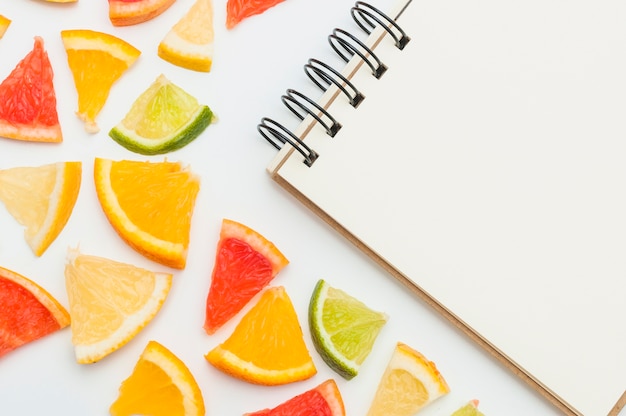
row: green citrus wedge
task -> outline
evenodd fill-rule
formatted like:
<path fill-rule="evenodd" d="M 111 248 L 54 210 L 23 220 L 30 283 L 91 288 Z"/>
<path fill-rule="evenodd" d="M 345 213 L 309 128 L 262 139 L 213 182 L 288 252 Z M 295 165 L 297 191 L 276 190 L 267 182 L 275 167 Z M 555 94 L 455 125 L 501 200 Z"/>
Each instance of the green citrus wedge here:
<path fill-rule="evenodd" d="M 484 416 L 484 414 L 478 410 L 478 401 L 476 400 L 472 400 L 465 405 L 454 412 L 451 416 Z"/>
<path fill-rule="evenodd" d="M 196 138 L 215 120 L 215 116 L 208 106 L 199 104 L 196 98 L 168 80 L 164 75 L 160 75 L 135 101 L 130 110 L 122 121 L 109 132 L 110 137 L 124 147 L 136 153 L 147 155 L 165 154 L 184 147 Z"/>
<path fill-rule="evenodd" d="M 388 319 L 387 314 L 373 310 L 357 299 L 338 289 L 332 287 L 323 280 L 319 280 L 311 296 L 308 313 L 309 325 L 314 346 L 323 359 L 333 370 L 346 379 L 351 379 L 357 375 L 360 367 L 371 351 L 378 334 Z"/>

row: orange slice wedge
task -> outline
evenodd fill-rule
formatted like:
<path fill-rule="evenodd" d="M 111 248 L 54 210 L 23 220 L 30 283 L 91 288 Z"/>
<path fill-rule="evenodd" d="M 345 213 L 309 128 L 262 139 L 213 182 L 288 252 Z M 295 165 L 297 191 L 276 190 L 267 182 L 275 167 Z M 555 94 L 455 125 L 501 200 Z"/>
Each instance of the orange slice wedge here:
<path fill-rule="evenodd" d="M 81 183 L 82 166 L 81 162 L 60 162 L 36 167 L 19 167 L 0 170 L 0 201 L 3 202 L 10 214 L 21 224 L 26 227 L 25 232 L 25 238 L 35 255 L 41 256 L 62 231 L 70 217 L 77 199 Z"/>
<path fill-rule="evenodd" d="M 70 316 L 63 306 L 49 293 L 35 282 L 19 274 L 4 268 L 0 267 L 0 357 L 19 347 L 62 329 L 70 324 Z"/>
<path fill-rule="evenodd" d="M 109 0 L 109 16 L 111 23 L 115 26 L 127 26 L 142 23 L 152 19 L 159 15 L 169 8 L 176 0 Z"/>
<path fill-rule="evenodd" d="M 8 28 L 11 23 L 11 20 L 6 17 L 2 15 L 0 15 L 0 40 L 6 32 Z"/>
<path fill-rule="evenodd" d="M 304 342 L 302 330 L 292 303 L 285 289 L 280 286 L 266 289 L 257 303 L 245 314 L 228 339 L 204 355 L 208 362 L 218 369 L 236 378 L 252 383 L 266 385 L 279 385 L 307 379 L 318 373 Z"/>

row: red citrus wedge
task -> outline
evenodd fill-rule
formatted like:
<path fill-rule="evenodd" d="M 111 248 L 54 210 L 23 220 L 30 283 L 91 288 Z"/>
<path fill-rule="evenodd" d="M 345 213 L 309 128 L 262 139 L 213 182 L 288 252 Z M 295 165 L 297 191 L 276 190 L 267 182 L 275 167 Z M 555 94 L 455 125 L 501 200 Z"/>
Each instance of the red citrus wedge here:
<path fill-rule="evenodd" d="M 244 414 L 244 416 L 291 416 L 295 415 L 302 416 L 343 416 L 346 414 L 342 398 L 339 390 L 334 380 L 329 379 L 316 387 L 292 398 L 272 409 L 267 409 L 251 413 Z"/>
<path fill-rule="evenodd" d="M 4 81 L 0 85 L 0 137 L 29 141 L 48 142 L 62 142 L 62 134 L 56 108 L 56 97 L 53 84 L 53 71 L 41 37 L 35 37 L 34 48 L 18 64 Z"/>
<path fill-rule="evenodd" d="M 138 24 L 152 19 L 161 14 L 173 4 L 176 0 L 109 0 L 109 16 L 111 23 L 115 26 L 126 26 Z"/>
<path fill-rule="evenodd" d="M 69 325 L 70 321 L 69 315 L 65 308 L 44 289 L 29 279 L 7 269 L 0 267 L 0 357 L 23 345 L 52 333 Z"/>
<path fill-rule="evenodd" d="M 243 20 L 251 16 L 263 13 L 268 9 L 284 1 L 285 0 L 227 0 L 227 9 L 226 28 L 231 29 Z"/>
<path fill-rule="evenodd" d="M 223 219 L 212 276 L 211 283 L 206 303 L 206 314 L 204 328 L 208 334 L 213 334 L 225 323 L 235 315 L 262 289 L 269 283 L 288 262 L 284 255 L 277 249 L 275 245 L 259 233 L 240 223 L 227 219 Z"/>

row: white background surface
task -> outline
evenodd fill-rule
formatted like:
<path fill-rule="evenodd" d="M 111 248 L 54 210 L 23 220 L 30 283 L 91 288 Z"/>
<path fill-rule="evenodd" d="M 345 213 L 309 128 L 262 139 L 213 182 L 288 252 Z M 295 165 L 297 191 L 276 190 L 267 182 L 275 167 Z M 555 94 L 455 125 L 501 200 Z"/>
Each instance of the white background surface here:
<path fill-rule="evenodd" d="M 22 57 L 32 49 L 34 35 L 43 37 L 54 70 L 59 116 L 64 135 L 63 144 L 39 144 L 0 140 L 0 167 L 31 166 L 65 160 L 83 160 L 83 183 L 74 212 L 63 232 L 42 257 L 36 259 L 23 239 L 22 230 L 4 209 L 0 209 L 0 265 L 34 279 L 67 306 L 63 272 L 67 248 L 79 246 L 81 251 L 156 270 L 168 270 L 137 254 L 120 240 L 103 215 L 93 189 L 92 168 L 94 156 L 116 159 L 162 160 L 164 156 L 146 157 L 129 152 L 112 141 L 106 132 L 124 116 L 134 99 L 161 73 L 208 105 L 220 117 L 196 141 L 166 158 L 186 162 L 203 180 L 193 219 L 187 269 L 176 272 L 173 287 L 165 304 L 153 321 L 127 345 L 94 365 L 76 365 L 68 328 L 15 351 L 0 359 L 0 413 L 15 415 L 57 414 L 74 415 L 105 415 L 148 340 L 155 339 L 187 363 L 202 389 L 208 415 L 237 415 L 276 405 L 332 377 L 337 380 L 349 415 L 365 415 L 379 378 L 397 341 L 408 343 L 435 362 L 453 390 L 420 414 L 446 416 L 470 399 L 479 399 L 486 415 L 555 415 L 560 413 L 403 288 L 354 247 L 270 180 L 264 169 L 277 152 L 255 131 L 262 116 L 272 117 L 293 128 L 297 120 L 280 104 L 280 96 L 289 87 L 316 94 L 301 68 L 308 58 L 335 59 L 325 37 L 337 26 L 358 32 L 348 13 L 353 1 L 335 0 L 323 3 L 301 0 L 288 0 L 228 31 L 224 28 L 225 0 L 214 1 L 216 34 L 214 66 L 210 73 L 197 73 L 181 69 L 160 60 L 155 53 L 159 41 L 192 4 L 191 0 L 179 0 L 162 15 L 147 23 L 118 29 L 110 25 L 106 1 L 84 0 L 66 6 L 26 0 L 1 3 L 0 12 L 14 21 L 0 43 L 0 79 L 4 79 Z M 259 231 L 275 243 L 292 262 L 272 283 L 286 287 L 298 314 L 319 374 L 306 381 L 278 387 L 255 386 L 223 375 L 208 364 L 202 356 L 230 334 L 241 314 L 211 337 L 203 333 L 204 306 L 221 219 L 225 217 L 239 221 Z M 317 355 L 310 340 L 306 316 L 310 293 L 319 277 L 390 316 L 359 376 L 348 382 L 335 375 Z M 76 95 L 59 34 L 61 29 L 95 29 L 121 37 L 143 51 L 138 61 L 114 86 L 98 121 L 102 129 L 97 135 L 86 134 L 80 121 L 75 117 Z M 375 4 L 386 10 L 392 1 L 380 1 Z"/>

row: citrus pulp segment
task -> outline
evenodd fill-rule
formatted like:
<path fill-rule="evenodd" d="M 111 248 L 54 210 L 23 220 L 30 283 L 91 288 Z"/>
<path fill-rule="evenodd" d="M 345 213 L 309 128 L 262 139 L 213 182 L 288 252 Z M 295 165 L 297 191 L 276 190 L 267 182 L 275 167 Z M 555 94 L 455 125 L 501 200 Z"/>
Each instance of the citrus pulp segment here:
<path fill-rule="evenodd" d="M 25 226 L 25 238 L 35 255 L 41 256 L 62 231 L 70 217 L 77 199 L 81 183 L 82 167 L 82 162 L 60 162 L 34 167 L 17 167 L 0 170 L 0 198 L 9 212 L 21 225 Z"/>
<path fill-rule="evenodd" d="M 346 412 L 341 394 L 336 383 L 333 379 L 328 379 L 314 388 L 291 398 L 272 409 L 267 409 L 255 412 L 243 414 L 246 416 L 285 416 L 290 415 L 313 416 L 345 416 Z"/>
<path fill-rule="evenodd" d="M 106 103 L 112 86 L 128 69 L 137 59 L 141 53 L 138 49 L 118 37 L 98 31 L 76 29 L 78 30 L 61 30 L 61 37 L 66 51 L 68 64 L 73 75 L 74 82 L 78 97 L 78 109 L 76 114 L 85 124 L 86 131 L 92 133 L 100 131 L 95 119 Z"/>
<path fill-rule="evenodd" d="M 356 376 L 360 367 L 371 351 L 378 335 L 388 318 L 386 314 L 373 310 L 357 299 L 341 290 L 332 287 L 321 278 L 316 285 L 310 300 L 308 313 L 309 325 L 314 346 L 326 363 L 335 371 L 347 380 Z"/>
<path fill-rule="evenodd" d="M 307 379 L 318 373 L 304 342 L 303 335 L 295 310 L 285 289 L 280 286 L 266 289 L 262 294 L 259 300 L 243 317 L 229 338 L 206 354 L 204 358 L 216 368 L 236 378 L 252 383 L 264 385 L 280 385 Z"/>
<path fill-rule="evenodd" d="M 115 416 L 147 415 L 158 416 L 205 416 L 205 408 L 202 393 L 193 375 L 183 361 L 157 341 L 150 341 L 145 348 L 135 366 L 130 376 L 121 383 L 118 397 L 110 407 L 110 415 Z"/>
<path fill-rule="evenodd" d="M 116 161 L 96 157 L 94 165 L 94 177 L 96 192 L 102 208 L 112 226 L 124 241 L 147 258 L 170 267 L 181 269 L 185 268 L 191 223 L 196 198 L 200 185 L 199 178 L 179 162 L 148 162 L 125 160 Z"/>
<path fill-rule="evenodd" d="M 95 362 L 117 350 L 127 343 L 151 321 L 160 309 L 168 294 L 172 283 L 172 274 L 155 272 L 137 267 L 133 265 L 114 261 L 106 258 L 82 254 L 75 250 L 69 250 L 65 269 L 65 280 L 71 320 L 72 340 L 77 362 L 82 364 Z"/>
<path fill-rule="evenodd" d="M 158 56 L 174 65 L 201 72 L 209 72 L 211 68 L 213 59 L 214 45 L 213 12 L 212 0 L 196 0 L 184 16 L 176 23 L 159 44 L 158 49 Z"/>
<path fill-rule="evenodd" d="M 280 3 L 285 0 L 227 0 L 227 9 L 226 28 L 231 29 L 243 20 L 254 15 L 260 14 L 264 12 L 268 9 Z"/>
<path fill-rule="evenodd" d="M 138 24 L 152 19 L 159 15 L 169 8 L 176 0 L 109 0 L 109 16 L 111 23 L 115 26 L 126 26 Z"/>
<path fill-rule="evenodd" d="M 478 410 L 478 400 L 472 400 L 460 408 L 455 411 L 451 416 L 484 416 L 484 414 Z"/>
<path fill-rule="evenodd" d="M 66 327 L 70 324 L 70 316 L 66 310 L 50 293 L 33 281 L 13 271 L 0 267 L 0 357 L 17 348 Z"/>
<path fill-rule="evenodd" d="M 109 134 L 117 143 L 134 152 L 147 155 L 164 154 L 184 147 L 200 135 L 215 119 L 214 115 L 208 106 L 199 104 L 196 98 L 168 80 L 164 75 L 160 75 L 134 102 L 123 120 L 110 130 Z"/>
<path fill-rule="evenodd" d="M 418 351 L 399 341 L 394 350 L 380 381 L 368 412 L 366 416 L 411 416 L 435 400 L 447 394 L 450 390 L 448 384 L 438 370 L 435 364 Z"/>
<path fill-rule="evenodd" d="M 6 32 L 8 28 L 11 23 L 11 20 L 4 16 L 0 14 L 0 40 Z"/>
<path fill-rule="evenodd" d="M 223 219 L 215 259 L 208 296 L 206 302 L 205 320 L 204 329 L 209 334 L 215 333 L 220 327 L 234 316 L 289 263 L 287 259 L 272 242 L 259 233 L 245 225 L 229 219 Z"/>
<path fill-rule="evenodd" d="M 54 73 L 47 54 L 44 48 L 44 43 L 42 37 L 35 37 L 33 49 L 21 60 L 9 75 L 0 85 L 0 137 L 26 141 L 47 142 L 62 142 L 62 133 L 58 118 L 56 96 L 53 81 Z"/>

